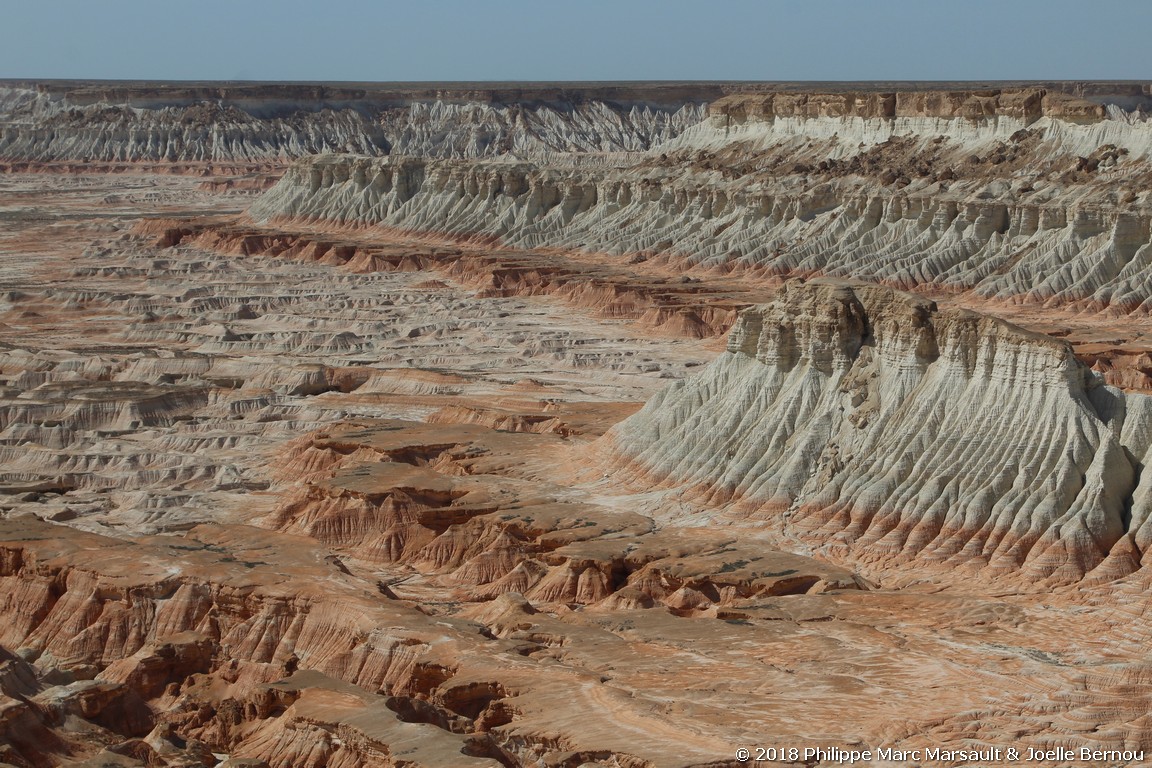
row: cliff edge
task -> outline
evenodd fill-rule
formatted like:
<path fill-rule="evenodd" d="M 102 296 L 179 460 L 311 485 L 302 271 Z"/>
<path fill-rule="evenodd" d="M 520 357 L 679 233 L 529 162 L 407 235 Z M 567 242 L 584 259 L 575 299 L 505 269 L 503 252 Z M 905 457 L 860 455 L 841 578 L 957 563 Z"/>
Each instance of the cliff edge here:
<path fill-rule="evenodd" d="M 697 376 L 671 385 L 606 436 L 617 478 L 683 488 L 700 501 L 765 520 L 784 537 L 794 537 L 815 551 L 877 567 L 905 562 L 1035 581 L 1072 582 L 1091 574 L 1115 576 L 1134 571 L 1152 539 L 1147 478 L 1140 476 L 1152 432 L 1152 400 L 1100 385 L 1064 342 L 1028 332 L 1001 321 L 964 311 L 940 312 L 932 302 L 886 288 L 825 281 L 791 281 L 770 304 L 745 310 L 731 334 L 727 351 Z"/>

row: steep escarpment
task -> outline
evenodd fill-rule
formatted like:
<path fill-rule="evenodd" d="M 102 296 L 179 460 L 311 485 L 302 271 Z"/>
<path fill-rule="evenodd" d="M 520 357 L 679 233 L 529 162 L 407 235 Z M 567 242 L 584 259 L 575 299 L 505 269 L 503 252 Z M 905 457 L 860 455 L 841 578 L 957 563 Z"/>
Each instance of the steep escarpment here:
<path fill-rule="evenodd" d="M 54 164 L 169 164 L 173 166 L 214 164 L 227 168 L 280 165 L 300 156 L 338 152 L 378 155 L 394 153 L 439 157 L 482 157 L 512 153 L 531 157 L 554 152 L 636 152 L 672 138 L 704 117 L 705 93 L 626 92 L 616 88 L 597 92 L 546 90 L 475 92 L 415 88 L 367 89 L 280 86 L 217 88 L 126 87 L 58 89 L 15 85 L 0 89 L 0 161 L 18 169 Z"/>
<path fill-rule="evenodd" d="M 431 103 L 417 102 L 406 108 L 391 109 L 381 114 L 379 120 L 388 139 L 392 154 L 435 157 L 488 157 L 507 154 L 529 157 L 558 153 L 612 153 L 645 151 L 678 135 L 701 120 L 704 114 L 704 104 L 691 102 L 677 107 L 643 104 L 620 104 L 604 101 L 568 104 L 532 104 L 518 105 L 464 104 L 436 101 Z"/>
<path fill-rule="evenodd" d="M 1150 542 L 1148 480 L 1139 474 L 1149 446 L 1149 399 L 1101 386 L 1065 344 L 971 312 L 941 312 L 930 302 L 884 288 L 816 281 L 787 283 L 772 304 L 746 310 L 730 336 L 728 351 L 699 375 L 672 385 L 606 436 L 617 478 L 687 488 L 700 501 L 761 518 L 781 534 L 834 557 L 845 557 L 880 568 L 907 562 L 1030 580 L 1075 581 L 1092 572 L 1112 577 L 1135 570 Z"/>
<path fill-rule="evenodd" d="M 0 157 L 14 163 L 45 163 L 65 161 L 88 163 L 164 162 L 171 163 L 220 163 L 283 162 L 297 156 L 338 151 L 377 154 L 386 153 L 388 144 L 380 127 L 353 110 L 304 112 L 262 119 L 234 107 L 206 104 L 180 108 L 137 110 L 119 105 L 97 105 L 81 108 L 60 106 L 35 116 L 10 115 L 0 134 Z"/>
<path fill-rule="evenodd" d="M 1091 100 L 1067 91 L 1036 87 L 1021 89 L 950 89 L 827 93 L 823 92 L 746 93 L 730 94 L 711 103 L 708 113 L 713 123 L 722 127 L 781 118 L 855 117 L 865 119 L 924 118 L 965 118 L 973 120 L 1001 117 L 1032 121 L 1045 116 L 1087 122 L 1096 122 L 1105 118 L 1108 112 L 1105 103 L 1119 101 L 1114 98 Z M 1147 94 L 1141 93 L 1140 103 L 1147 102 Z"/>
<path fill-rule="evenodd" d="M 385 226 L 464 237 L 494 238 L 516 247 L 562 247 L 614 253 L 672 253 L 700 266 L 777 275 L 832 275 L 947 292 L 966 292 L 1000 301 L 1073 306 L 1116 313 L 1147 312 L 1152 291 L 1152 210 L 1144 192 L 1152 129 L 1136 119 L 1073 120 L 1065 113 L 1097 107 L 1063 97 L 1018 95 L 1020 115 L 1002 104 L 1012 101 L 1004 94 L 993 100 L 992 114 L 974 118 L 958 107 L 893 96 L 891 114 L 836 115 L 825 106 L 817 116 L 785 114 L 778 94 L 752 119 L 746 100 L 713 105 L 714 117 L 633 161 L 591 167 L 576 162 L 446 161 L 325 156 L 304 159 L 250 209 L 252 217 L 266 221 L 283 217 Z"/>
<path fill-rule="evenodd" d="M 727 86 L 410 88 L 397 104 L 353 86 L 70 85 L 0 95 L 0 110 L 47 122 L 58 105 L 124 122 L 134 157 L 152 145 L 133 128 L 162 114 L 253 126 L 213 160 L 7 163 L 41 172 L 0 176 L 0 442 L 0 764 L 179 767 L 677 768 L 734 765 L 738 747 L 760 744 L 903 749 L 1039 748 L 1152 750 L 1152 686 L 1148 686 L 1152 400 L 1113 388 L 1152 389 L 1145 302 L 1145 91 L 982 88 L 761 89 L 736 97 Z M 309 128 L 323 112 L 423 157 L 380 159 L 374 146 L 303 162 L 245 217 L 234 192 L 261 189 L 271 176 L 220 177 L 230 167 L 280 168 L 277 145 L 257 134 L 279 120 L 292 140 L 335 148 L 332 131 Z M 677 109 L 709 102 L 712 116 L 670 138 Z M 867 274 L 873 285 L 826 277 L 793 282 L 793 273 Z M 1053 335 L 1032 333 L 972 309 L 983 309 Z M 170 173 L 196 168 L 209 182 Z M 875 282 L 915 286 L 918 297 Z"/>

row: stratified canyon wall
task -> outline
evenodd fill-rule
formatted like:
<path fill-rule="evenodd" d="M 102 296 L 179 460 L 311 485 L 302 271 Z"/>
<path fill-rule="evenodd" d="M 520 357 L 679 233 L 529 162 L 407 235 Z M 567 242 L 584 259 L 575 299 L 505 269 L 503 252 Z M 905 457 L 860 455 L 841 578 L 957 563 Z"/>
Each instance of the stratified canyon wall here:
<path fill-rule="evenodd" d="M 1150 543 L 1149 497 L 1152 481 L 1143 474 L 1152 434 L 1152 398 L 1107 387 L 1075 357 L 1069 344 L 964 310 L 940 312 L 934 303 L 880 286 L 799 280 L 786 283 L 772 304 L 745 310 L 729 337 L 727 351 L 704 371 L 661 392 L 606 437 L 615 452 L 613 471 L 631 482 L 682 485 L 710 504 L 729 504 L 826 555 L 844 555 L 897 573 L 901 563 L 940 570 L 1036 585 L 1077 581 L 1099 567 L 1098 578 L 1117 578 L 1138 569 Z"/>
<path fill-rule="evenodd" d="M 865 94 L 778 94 L 720 99 L 709 106 L 710 118 L 642 157 L 592 169 L 558 161 L 548 163 L 319 156 L 302 160 L 251 211 L 256 219 L 309 218 L 387 226 L 466 237 L 485 236 L 519 247 L 567 247 L 614 253 L 672 253 L 693 264 L 779 275 L 823 275 L 851 277 L 907 288 L 919 286 L 1009 301 L 1056 302 L 1121 313 L 1147 312 L 1152 291 L 1152 203 L 1147 196 L 1152 129 L 1139 112 L 1123 112 L 1056 92 L 1032 91 Z"/>
<path fill-rule="evenodd" d="M 1152 751 L 1147 655 L 1152 515 L 1152 198 L 1152 93 L 1136 83 L 924 84 L 189 84 L 9 82 L 0 87 L 0 671 L 0 763 L 19 767 L 282 768 L 701 768 L 740 765 L 738 747 L 1108 749 L 1110 764 L 1141 765 Z"/>
<path fill-rule="evenodd" d="M 427 86 L 222 85 L 38 84 L 10 83 L 0 89 L 0 162 L 34 168 L 44 164 L 215 164 L 238 169 L 253 164 L 281 164 L 305 155 L 346 152 L 375 156 L 393 154 L 445 157 L 533 156 L 556 152 L 640 152 L 674 137 L 702 119 L 707 102 L 721 94 L 719 88 L 705 86 L 616 88 L 545 86 L 521 89 L 463 88 L 458 84 Z"/>

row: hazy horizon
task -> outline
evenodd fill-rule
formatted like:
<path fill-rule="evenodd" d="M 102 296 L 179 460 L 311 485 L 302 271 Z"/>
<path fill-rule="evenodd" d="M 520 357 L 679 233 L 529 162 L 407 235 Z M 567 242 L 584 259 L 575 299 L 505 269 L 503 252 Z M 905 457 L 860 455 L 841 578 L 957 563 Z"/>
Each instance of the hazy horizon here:
<path fill-rule="evenodd" d="M 0 33 L 0 79 L 307 82 L 493 82 L 762 81 L 777 82 L 1143 80 L 1152 76 L 1152 58 L 1143 36 L 1152 23 L 1152 4 L 1131 0 L 1100 0 L 1088 6 L 1073 0 L 1017 0 L 1011 3 L 975 0 L 952 7 L 911 0 L 816 0 L 803 4 L 736 0 L 704 6 L 679 0 L 638 0 L 625 4 L 594 0 L 576 7 L 511 0 L 492 6 L 453 0 L 423 5 L 340 0 L 321 7 L 296 0 L 237 3 L 214 0 L 166 9 L 138 0 L 94 4 L 73 0 L 7 7 Z"/>

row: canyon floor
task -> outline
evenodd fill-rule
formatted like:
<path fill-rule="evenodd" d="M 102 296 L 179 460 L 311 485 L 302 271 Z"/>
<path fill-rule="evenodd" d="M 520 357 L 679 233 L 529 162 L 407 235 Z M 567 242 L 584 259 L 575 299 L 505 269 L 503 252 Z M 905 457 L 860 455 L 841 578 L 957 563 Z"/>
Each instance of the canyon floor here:
<path fill-rule="evenodd" d="M 789 748 L 895 749 L 1057 748 L 1150 749 L 1146 574 L 1043 591 L 837 565 L 799 541 L 787 552 L 756 523 L 671 487 L 640 489 L 616 481 L 599 437 L 665 387 L 715 359 L 738 309 L 770 299 L 780 281 L 645 261 L 420 238 L 378 228 L 256 224 L 243 215 L 253 197 L 243 184 L 221 184 L 179 175 L 11 173 L 0 180 L 0 585 L 0 765 L 131 766 L 734 766 L 738 748 L 775 748 L 770 764 L 817 764 L 782 753 Z M 1151 340 L 1139 323 L 986 302 L 983 308 L 1069 340 L 1088 364 L 1144 355 Z M 940 293 L 941 305 L 976 302 Z"/>

